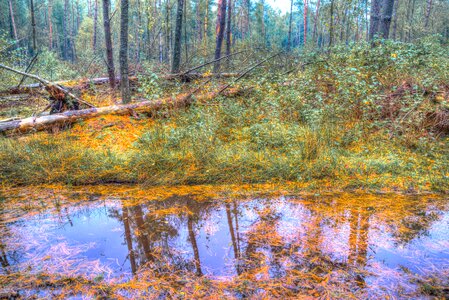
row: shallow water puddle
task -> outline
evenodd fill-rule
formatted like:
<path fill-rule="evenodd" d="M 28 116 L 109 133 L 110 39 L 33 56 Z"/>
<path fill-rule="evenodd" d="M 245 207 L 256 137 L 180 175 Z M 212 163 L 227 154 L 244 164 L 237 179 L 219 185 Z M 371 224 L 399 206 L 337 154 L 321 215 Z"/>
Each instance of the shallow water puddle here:
<path fill-rule="evenodd" d="M 234 199 L 214 199 L 198 202 L 189 196 L 175 196 L 159 201 L 141 202 L 135 205 L 126 205 L 121 199 L 108 197 L 27 215 L 10 222 L 3 217 L 1 240 L 1 273 L 5 276 L 18 272 L 56 274 L 69 277 L 83 276 L 96 282 L 121 283 L 129 281 L 150 270 L 153 277 L 162 276 L 179 284 L 179 278 L 205 276 L 210 280 L 225 282 L 242 280 L 265 283 L 263 287 L 255 287 L 246 293 L 239 290 L 232 295 L 241 297 L 266 291 L 270 283 L 294 294 L 313 291 L 312 296 L 323 295 L 340 297 L 351 293 L 359 297 L 366 295 L 377 297 L 407 295 L 447 295 L 449 278 L 449 205 L 447 199 L 412 197 L 360 195 L 356 197 L 333 196 L 305 198 L 295 197 L 260 198 L 240 200 Z"/>

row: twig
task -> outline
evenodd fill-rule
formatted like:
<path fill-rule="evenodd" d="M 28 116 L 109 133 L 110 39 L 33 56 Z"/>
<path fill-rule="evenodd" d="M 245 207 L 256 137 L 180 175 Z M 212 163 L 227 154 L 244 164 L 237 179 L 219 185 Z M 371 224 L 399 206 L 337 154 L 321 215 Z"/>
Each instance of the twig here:
<path fill-rule="evenodd" d="M 281 51 L 267 58 L 256 64 L 251 67 L 230 83 L 226 85 L 221 89 L 219 91 L 217 94 L 217 95 L 221 94 L 221 93 L 239 80 L 245 76 L 250 72 L 267 61 L 281 54 L 283 52 Z"/>
<path fill-rule="evenodd" d="M 231 56 L 239 54 L 245 52 L 249 51 L 247 50 L 241 50 L 243 51 L 236 52 L 219 58 L 205 63 L 198 66 L 190 69 L 180 74 L 180 76 L 186 75 L 191 72 L 201 68 L 205 66 L 209 65 L 222 60 L 230 57 Z"/>
<path fill-rule="evenodd" d="M 25 71 L 27 73 L 32 69 L 34 65 L 37 60 L 37 58 L 39 54 L 39 52 L 37 52 L 35 56 L 32 59 L 27 67 Z M 22 76 L 22 78 L 16 88 L 18 89 L 24 81 L 26 77 L 27 76 Z"/>

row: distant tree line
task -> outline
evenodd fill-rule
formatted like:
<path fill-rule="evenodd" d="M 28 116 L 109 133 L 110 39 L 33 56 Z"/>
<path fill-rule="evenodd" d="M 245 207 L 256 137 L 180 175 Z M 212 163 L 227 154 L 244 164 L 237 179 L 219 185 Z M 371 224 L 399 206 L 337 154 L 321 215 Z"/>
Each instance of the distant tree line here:
<path fill-rule="evenodd" d="M 283 14 L 262 0 L 148 0 L 6 0 L 0 2 L 0 35 L 8 39 L 17 47 L 24 48 L 30 56 L 37 51 L 45 49 L 57 54 L 61 59 L 74 63 L 94 57 L 100 57 L 110 78 L 110 86 L 115 88 L 115 61 L 119 62 L 122 89 L 125 102 L 129 101 L 128 64 L 137 65 L 145 61 L 166 65 L 172 73 L 177 73 L 185 66 L 231 54 L 236 49 L 253 47 L 291 51 L 298 49 L 323 49 L 334 45 L 382 38 L 408 42 L 430 34 L 439 34 L 447 41 L 449 37 L 449 0 L 291 0 L 289 12 Z M 213 71 L 218 72 L 226 62 L 216 61 Z"/>

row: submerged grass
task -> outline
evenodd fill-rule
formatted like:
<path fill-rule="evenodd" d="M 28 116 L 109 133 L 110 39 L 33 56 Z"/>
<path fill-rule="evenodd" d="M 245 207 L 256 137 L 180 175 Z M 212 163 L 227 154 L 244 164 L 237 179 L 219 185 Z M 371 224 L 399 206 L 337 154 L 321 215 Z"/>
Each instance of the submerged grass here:
<path fill-rule="evenodd" d="M 301 72 L 279 80 L 262 76 L 242 83 L 254 88 L 251 94 L 234 98 L 221 98 L 211 103 L 195 105 L 185 110 L 163 112 L 156 120 L 109 116 L 83 122 L 75 125 L 71 130 L 55 134 L 39 133 L 18 138 L 0 138 L 0 180 L 7 185 L 58 183 L 79 185 L 112 182 L 143 183 L 150 185 L 283 182 L 290 181 L 306 183 L 312 189 L 324 185 L 340 188 L 351 188 L 449 191 L 449 150 L 446 135 L 449 131 L 446 120 L 449 115 L 449 60 L 445 54 L 448 46 L 425 40 L 415 45 L 398 43 L 390 43 L 372 49 L 367 45 L 357 45 L 349 49 L 337 49 L 321 63 L 321 56 L 309 58 L 319 61 Z"/>

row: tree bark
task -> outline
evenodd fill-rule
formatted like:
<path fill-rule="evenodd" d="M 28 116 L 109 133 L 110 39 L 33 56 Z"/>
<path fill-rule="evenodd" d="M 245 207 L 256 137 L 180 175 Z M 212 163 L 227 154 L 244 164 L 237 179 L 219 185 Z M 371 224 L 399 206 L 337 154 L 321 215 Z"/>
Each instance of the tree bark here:
<path fill-rule="evenodd" d="M 187 16 L 188 10 L 187 12 L 188 5 L 187 7 L 188 0 L 184 0 L 184 7 L 183 18 L 184 36 L 184 41 L 185 57 L 185 61 L 187 62 L 189 61 L 188 52 L 188 42 L 187 27 L 188 23 L 187 22 Z"/>
<path fill-rule="evenodd" d="M 393 40 L 396 40 L 397 30 L 397 20 L 398 18 L 397 13 L 398 15 L 399 0 L 395 0 L 393 12 L 393 29 L 392 36 Z"/>
<path fill-rule="evenodd" d="M 183 22 L 183 16 L 184 0 L 178 0 L 177 12 L 176 16 L 175 35 L 174 45 L 173 58 L 171 72 L 174 73 L 178 73 L 180 68 L 181 54 L 181 38 Z"/>
<path fill-rule="evenodd" d="M 381 13 L 381 0 L 372 0 L 371 4 L 370 17 L 369 41 L 373 40 L 374 36 L 378 33 L 379 29 L 379 25 L 381 17 L 380 15 Z"/>
<path fill-rule="evenodd" d="M 389 37 L 390 27 L 392 16 L 394 5 L 394 0 L 384 0 L 383 4 L 382 21 L 381 20 L 379 31 L 382 35 L 384 39 L 388 39 Z"/>
<path fill-rule="evenodd" d="M 128 0 L 121 0 L 121 12 L 120 35 L 120 65 L 121 87 L 122 101 L 124 104 L 129 103 L 131 99 L 129 83 L 128 52 L 128 27 L 129 17 L 128 13 L 129 5 Z"/>
<path fill-rule="evenodd" d="M 209 30 L 209 0 L 205 0 L 205 7 L 204 26 L 204 37 L 203 41 L 204 45 L 203 44 L 204 51 L 204 55 L 208 54 L 207 53 L 208 44 Z"/>
<path fill-rule="evenodd" d="M 93 32 L 93 42 L 92 47 L 94 52 L 96 51 L 97 41 L 97 35 L 98 11 L 98 0 L 95 0 L 94 3 L 94 25 Z"/>
<path fill-rule="evenodd" d="M 429 20 L 431 12 L 432 5 L 433 1 L 431 0 L 427 0 L 426 7 L 425 19 L 424 26 L 426 28 L 428 28 Z"/>
<path fill-rule="evenodd" d="M 218 0 L 217 16 L 216 29 L 216 41 L 215 54 L 214 58 L 218 60 L 221 56 L 221 50 L 223 41 L 225 25 L 226 9 L 226 4 L 227 6 L 226 0 Z M 214 73 L 218 73 L 220 70 L 220 61 L 217 61 L 214 66 Z"/>
<path fill-rule="evenodd" d="M 68 60 L 68 46 L 69 42 L 68 31 L 68 15 L 69 17 L 68 8 L 68 4 L 69 6 L 68 0 L 64 0 L 64 14 L 62 20 L 62 26 L 63 34 L 62 41 L 63 39 L 62 48 L 62 56 L 64 60 Z"/>
<path fill-rule="evenodd" d="M 330 11 L 330 20 L 329 37 L 329 46 L 330 48 L 333 44 L 334 32 L 334 0 L 331 0 Z M 372 0 L 375 1 L 377 0 Z"/>
<path fill-rule="evenodd" d="M 315 16 L 314 19 L 314 24 L 312 36 L 313 41 L 316 45 L 317 41 L 317 26 L 319 19 L 320 1 L 320 0 L 317 1 Z"/>
<path fill-rule="evenodd" d="M 30 0 L 30 8 L 32 33 L 32 47 L 33 53 L 37 50 L 36 35 L 36 26 L 35 15 L 34 4 L 34 0 Z"/>
<path fill-rule="evenodd" d="M 288 39 L 287 51 L 291 51 L 291 44 L 292 26 L 292 20 L 293 16 L 292 12 L 293 6 L 293 0 L 291 0 L 289 22 Z"/>
<path fill-rule="evenodd" d="M 12 0 L 9 0 L 9 11 L 10 17 L 11 33 L 11 37 L 16 41 L 18 40 L 16 24 L 15 23 L 14 11 L 13 10 Z"/>
<path fill-rule="evenodd" d="M 48 0 L 48 17 L 49 35 L 49 42 L 48 47 L 49 51 L 52 51 L 53 47 L 53 34 L 52 17 L 52 0 Z"/>
<path fill-rule="evenodd" d="M 232 0 L 228 0 L 227 9 L 226 36 L 226 51 L 225 55 L 230 57 L 231 51 L 232 31 L 231 32 L 232 20 Z M 228 64 L 228 70 L 230 66 L 230 59 L 227 60 Z"/>
<path fill-rule="evenodd" d="M 307 39 L 307 30 L 308 20 L 307 16 L 308 12 L 308 0 L 304 0 L 304 10 L 303 19 L 304 23 L 303 40 L 303 44 L 306 45 Z"/>
<path fill-rule="evenodd" d="M 412 37 L 413 27 L 414 15 L 416 0 L 411 0 L 410 3 L 410 8 L 409 6 L 410 11 L 409 18 L 408 23 L 409 21 L 408 36 L 407 41 L 410 42 Z"/>
<path fill-rule="evenodd" d="M 113 54 L 112 43 L 110 23 L 109 13 L 110 7 L 110 0 L 103 0 L 103 12 L 104 26 L 105 38 L 106 52 L 107 62 L 106 60 L 109 79 L 110 86 L 113 90 L 115 87 L 115 72 Z"/>

